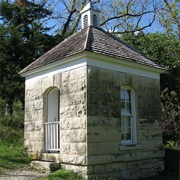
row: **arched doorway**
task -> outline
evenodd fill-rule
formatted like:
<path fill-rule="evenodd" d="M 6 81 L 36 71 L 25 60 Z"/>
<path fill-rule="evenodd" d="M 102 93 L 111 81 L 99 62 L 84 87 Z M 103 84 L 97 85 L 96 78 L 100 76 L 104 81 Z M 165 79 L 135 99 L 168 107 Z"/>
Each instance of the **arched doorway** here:
<path fill-rule="evenodd" d="M 47 120 L 45 123 L 45 151 L 52 152 L 56 152 L 60 150 L 60 138 L 59 133 L 60 135 L 59 120 L 59 89 L 57 88 L 53 88 L 48 92 L 46 97 L 47 101 Z"/>
<path fill-rule="evenodd" d="M 48 97 L 48 122 L 55 122 L 59 120 L 59 92 L 58 88 L 54 88 L 49 92 Z"/>

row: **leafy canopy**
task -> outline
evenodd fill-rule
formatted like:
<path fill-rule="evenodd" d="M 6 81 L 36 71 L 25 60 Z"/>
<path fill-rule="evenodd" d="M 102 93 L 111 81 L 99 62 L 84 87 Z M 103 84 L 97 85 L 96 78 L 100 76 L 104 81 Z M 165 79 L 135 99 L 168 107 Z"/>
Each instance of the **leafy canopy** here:
<path fill-rule="evenodd" d="M 0 82 L 0 98 L 3 98 L 6 102 L 9 113 L 12 114 L 12 104 L 15 99 L 20 99 L 23 103 L 24 99 L 24 79 L 19 76 L 18 73 L 21 69 L 25 67 L 49 49 L 56 44 L 56 37 L 51 36 L 46 33 L 51 29 L 43 26 L 43 21 L 50 16 L 52 12 L 44 7 L 46 2 L 39 4 L 35 4 L 35 3 L 23 0 L 19 0 L 14 2 L 12 2 L 8 1 L 1 1 L 0 4 L 1 8 L 0 25 L 1 38 L 0 39 Z"/>

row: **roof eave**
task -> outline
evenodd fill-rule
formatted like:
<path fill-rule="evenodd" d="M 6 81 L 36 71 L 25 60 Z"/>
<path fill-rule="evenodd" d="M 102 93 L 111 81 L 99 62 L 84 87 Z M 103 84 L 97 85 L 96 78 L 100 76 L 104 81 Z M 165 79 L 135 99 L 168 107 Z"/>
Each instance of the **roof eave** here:
<path fill-rule="evenodd" d="M 21 70 L 19 73 L 22 77 L 26 77 L 36 74 L 41 73 L 41 72 L 49 70 L 55 67 L 67 64 L 74 61 L 82 59 L 86 57 L 86 54 L 82 52 L 79 53 L 74 55 L 72 55 L 72 56 L 61 59 L 58 59 L 54 62 L 50 63 L 46 65 L 41 66 L 27 71 L 21 73 Z"/>
<path fill-rule="evenodd" d="M 92 52 L 88 50 L 86 50 L 87 54 L 87 58 L 88 57 L 94 58 L 96 56 L 97 59 L 97 55 L 101 60 L 101 57 L 104 61 L 106 59 L 108 61 L 112 62 L 116 62 L 116 63 L 125 65 L 130 66 L 132 67 L 141 69 L 150 71 L 160 74 L 164 73 L 168 70 L 167 69 L 160 66 L 159 67 L 155 67 L 141 63 L 135 62 L 134 61 L 121 58 L 114 57 L 105 55 L 104 54 L 100 54 L 95 52 Z"/>

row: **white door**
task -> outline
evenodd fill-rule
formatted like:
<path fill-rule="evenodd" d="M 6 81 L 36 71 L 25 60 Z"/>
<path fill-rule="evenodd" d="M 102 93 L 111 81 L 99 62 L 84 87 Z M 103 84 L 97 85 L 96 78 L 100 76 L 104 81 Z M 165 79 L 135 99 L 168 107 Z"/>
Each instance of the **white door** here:
<path fill-rule="evenodd" d="M 46 147 L 45 145 L 46 151 L 50 152 L 59 151 L 60 149 L 60 144 L 59 133 L 60 135 L 59 128 L 59 92 L 58 88 L 55 88 L 51 90 L 48 95 L 48 121 L 49 122 L 45 123 L 45 139 Z"/>

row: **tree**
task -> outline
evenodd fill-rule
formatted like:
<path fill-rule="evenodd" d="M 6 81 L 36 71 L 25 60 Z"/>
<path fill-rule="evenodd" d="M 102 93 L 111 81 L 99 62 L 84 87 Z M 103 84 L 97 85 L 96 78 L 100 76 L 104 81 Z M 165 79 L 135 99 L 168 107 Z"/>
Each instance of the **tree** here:
<path fill-rule="evenodd" d="M 142 32 L 138 32 L 140 33 L 136 36 L 132 34 L 124 35 L 121 38 L 129 44 L 130 44 L 137 49 L 141 51 L 147 56 L 152 59 L 157 63 L 167 68 L 168 70 L 167 72 L 161 75 L 161 106 L 162 112 L 163 130 L 164 140 L 165 144 L 168 140 L 175 141 L 178 145 L 180 136 L 179 131 L 180 133 L 180 106 L 178 96 L 180 84 L 180 60 L 179 62 L 180 56 L 180 44 L 177 38 L 171 35 L 167 36 L 167 34 L 163 33 L 159 33 L 151 34 L 153 33 L 146 34 Z"/>
<path fill-rule="evenodd" d="M 162 91 L 161 98 L 162 115 L 163 125 L 163 132 L 165 144 L 167 140 L 171 140 L 175 141 L 179 146 L 180 144 L 180 110 L 180 106 L 177 93 L 174 91 L 169 92 L 167 88 L 166 89 Z"/>
<path fill-rule="evenodd" d="M 145 29 L 151 26 L 155 20 L 155 19 L 159 5 L 155 0 L 149 0 L 151 1 L 143 0 L 118 0 L 120 1 L 114 0 L 93 0 L 91 1 L 101 12 L 101 27 L 105 29 L 110 32 L 120 34 L 138 31 Z M 70 34 L 74 33 L 79 27 L 80 16 L 80 12 L 89 1 L 90 0 L 67 0 L 69 1 L 61 0 L 56 1 L 52 0 L 48 2 L 51 4 L 53 10 L 53 14 L 52 18 L 55 19 L 58 25 L 57 30 L 59 33 L 63 35 L 67 33 Z"/>
<path fill-rule="evenodd" d="M 172 36 L 172 35 L 176 37 L 179 41 L 180 43 L 180 1 L 178 0 L 163 0 L 162 3 L 161 7 L 158 13 L 159 14 L 158 18 L 159 22 L 160 23 L 167 34 Z"/>
<path fill-rule="evenodd" d="M 180 66 L 180 60 L 179 62 L 180 56 L 180 45 L 177 39 L 173 36 L 168 36 L 164 33 L 150 33 L 146 34 L 140 31 L 138 35 L 130 34 L 121 36 L 123 40 L 128 44 L 139 50 L 145 54 L 147 56 L 152 59 L 157 63 L 166 68 L 167 68 L 167 72 L 161 75 L 161 90 L 163 90 L 168 87 L 169 91 L 172 91 L 179 92 L 180 82 L 179 70 Z"/>
<path fill-rule="evenodd" d="M 12 3 L 8 1 L 1 1 L 0 6 L 1 6 L 0 27 L 1 36 L 0 40 L 0 93 L 1 91 L 0 98 L 6 102 L 7 110 L 10 115 L 14 112 L 12 107 L 13 103 L 16 99 L 20 99 L 23 104 L 24 101 L 24 79 L 19 76 L 18 72 L 32 62 L 50 48 L 56 44 L 56 38 L 51 36 L 45 33 L 51 28 L 45 28 L 43 25 L 43 21 L 46 17 L 50 16 L 52 12 L 44 8 L 45 3 L 40 4 L 36 4 L 25 0 L 18 0 Z"/>

